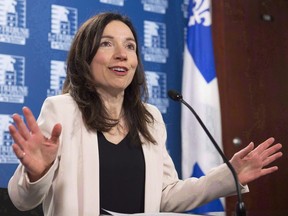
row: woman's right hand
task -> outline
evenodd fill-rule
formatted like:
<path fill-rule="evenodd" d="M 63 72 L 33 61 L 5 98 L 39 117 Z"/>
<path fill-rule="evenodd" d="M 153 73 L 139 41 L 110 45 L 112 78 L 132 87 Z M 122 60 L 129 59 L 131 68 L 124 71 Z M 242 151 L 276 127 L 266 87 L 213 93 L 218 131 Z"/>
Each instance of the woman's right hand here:
<path fill-rule="evenodd" d="M 12 146 L 14 152 L 26 169 L 31 182 L 36 181 L 42 177 L 49 169 L 53 163 L 56 158 L 59 145 L 59 137 L 61 133 L 62 129 L 61 124 L 55 124 L 52 130 L 51 137 L 49 138 L 45 137 L 42 133 L 31 110 L 27 107 L 23 107 L 23 111 L 27 124 L 27 126 L 23 120 L 18 114 L 14 114 L 12 117 L 16 126 L 12 125 L 9 126 L 9 130 L 12 137 L 15 143 Z"/>

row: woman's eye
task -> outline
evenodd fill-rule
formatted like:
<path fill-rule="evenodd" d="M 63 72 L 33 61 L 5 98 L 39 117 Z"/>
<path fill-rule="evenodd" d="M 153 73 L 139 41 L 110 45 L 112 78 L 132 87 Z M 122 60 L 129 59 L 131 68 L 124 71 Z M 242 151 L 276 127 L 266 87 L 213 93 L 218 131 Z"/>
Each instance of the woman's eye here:
<path fill-rule="evenodd" d="M 131 50 L 136 50 L 136 45 L 134 44 L 129 44 L 128 43 L 127 48 Z"/>
<path fill-rule="evenodd" d="M 101 47 L 104 47 L 111 46 L 111 43 L 108 41 L 102 41 L 100 44 Z"/>

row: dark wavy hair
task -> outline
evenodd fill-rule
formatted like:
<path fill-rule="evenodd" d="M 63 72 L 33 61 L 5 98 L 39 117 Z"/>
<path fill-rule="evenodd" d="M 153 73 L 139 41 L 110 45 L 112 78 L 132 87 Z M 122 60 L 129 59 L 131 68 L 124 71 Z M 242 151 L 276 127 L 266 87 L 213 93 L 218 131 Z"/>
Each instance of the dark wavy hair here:
<path fill-rule="evenodd" d="M 155 144 L 156 142 L 152 136 L 148 129 L 148 124 L 154 122 L 154 119 L 152 115 L 145 107 L 146 106 L 142 103 L 147 101 L 148 97 L 148 94 L 144 70 L 141 62 L 138 45 L 138 41 L 136 31 L 128 17 L 120 14 L 107 12 L 108 13 L 101 13 L 90 18 L 80 27 L 76 34 L 71 46 L 67 61 L 67 76 L 63 88 L 62 93 L 70 93 L 76 102 L 82 114 L 83 121 L 86 125 L 87 129 L 95 132 L 100 131 L 106 132 L 118 124 L 119 120 L 110 118 L 101 98 L 97 92 L 95 86 L 95 81 L 89 66 L 99 47 L 100 42 L 104 29 L 110 22 L 115 20 L 120 21 L 127 25 L 133 33 L 137 46 L 136 51 L 138 62 L 135 74 L 131 83 L 125 90 L 123 106 L 125 119 L 132 139 L 132 143 L 139 143 L 139 131 L 146 140 Z"/>

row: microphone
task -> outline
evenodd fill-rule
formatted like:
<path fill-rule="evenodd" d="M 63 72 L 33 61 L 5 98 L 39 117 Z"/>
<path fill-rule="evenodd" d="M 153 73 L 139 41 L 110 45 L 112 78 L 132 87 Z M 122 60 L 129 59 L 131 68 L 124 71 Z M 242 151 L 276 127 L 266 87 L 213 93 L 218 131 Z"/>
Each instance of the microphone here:
<path fill-rule="evenodd" d="M 235 182 L 238 199 L 238 201 L 236 204 L 236 216 L 246 216 L 246 212 L 244 203 L 242 200 L 242 195 L 240 191 L 240 187 L 238 177 L 234 168 L 226 157 L 217 143 L 205 125 L 201 119 L 192 107 L 183 99 L 182 95 L 175 90 L 169 90 L 168 93 L 168 95 L 172 100 L 181 102 L 183 104 L 192 112 L 206 133 L 217 150 L 221 156 L 224 162 L 226 163 L 232 174 Z"/>

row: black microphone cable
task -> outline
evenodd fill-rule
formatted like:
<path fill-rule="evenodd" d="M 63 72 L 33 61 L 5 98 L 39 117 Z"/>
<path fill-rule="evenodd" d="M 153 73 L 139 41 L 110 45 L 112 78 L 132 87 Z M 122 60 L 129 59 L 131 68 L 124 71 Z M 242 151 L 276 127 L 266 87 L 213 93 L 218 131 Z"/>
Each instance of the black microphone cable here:
<path fill-rule="evenodd" d="M 236 204 L 236 216 L 246 216 L 246 212 L 244 203 L 242 200 L 242 195 L 240 190 L 240 186 L 239 182 L 238 177 L 234 168 L 226 157 L 217 143 L 205 125 L 201 119 L 192 107 L 183 99 L 182 95 L 175 90 L 169 90 L 168 93 L 168 95 L 172 100 L 181 102 L 183 104 L 192 112 L 206 133 L 217 150 L 221 156 L 223 160 L 231 171 L 236 185 L 236 189 L 238 198 L 238 202 Z"/>

